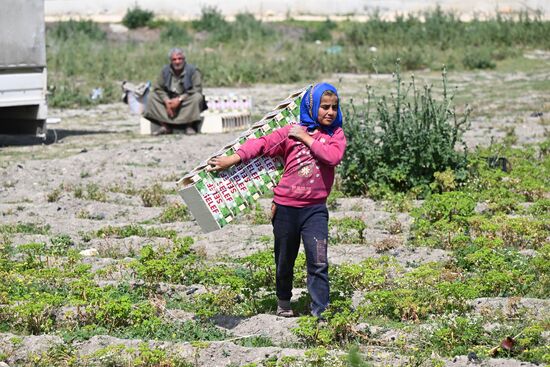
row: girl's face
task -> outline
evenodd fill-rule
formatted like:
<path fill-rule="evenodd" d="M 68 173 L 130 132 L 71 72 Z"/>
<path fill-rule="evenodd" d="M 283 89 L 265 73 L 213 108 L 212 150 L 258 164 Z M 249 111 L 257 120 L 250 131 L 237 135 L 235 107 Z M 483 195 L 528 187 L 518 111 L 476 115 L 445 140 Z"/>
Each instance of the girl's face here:
<path fill-rule="evenodd" d="M 321 98 L 320 104 L 318 112 L 318 116 L 317 120 L 320 125 L 326 126 L 330 126 L 337 117 L 338 109 L 338 97 L 335 95 L 323 95 Z"/>

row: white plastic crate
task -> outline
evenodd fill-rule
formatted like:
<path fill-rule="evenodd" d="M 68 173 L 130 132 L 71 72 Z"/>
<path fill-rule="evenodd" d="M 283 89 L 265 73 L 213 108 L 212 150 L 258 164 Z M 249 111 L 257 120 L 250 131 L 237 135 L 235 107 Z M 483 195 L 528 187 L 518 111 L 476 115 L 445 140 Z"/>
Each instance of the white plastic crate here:
<path fill-rule="evenodd" d="M 250 127 L 251 121 L 251 115 L 249 111 L 235 111 L 237 112 L 214 113 L 205 113 L 202 115 L 204 119 L 201 130 L 201 133 L 221 133 L 239 130 L 244 130 Z"/>

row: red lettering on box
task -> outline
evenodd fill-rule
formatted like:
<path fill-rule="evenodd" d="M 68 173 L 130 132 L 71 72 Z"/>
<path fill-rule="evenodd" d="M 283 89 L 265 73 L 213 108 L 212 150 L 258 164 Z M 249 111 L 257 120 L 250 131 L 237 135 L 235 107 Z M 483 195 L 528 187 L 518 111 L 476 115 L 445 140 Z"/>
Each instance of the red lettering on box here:
<path fill-rule="evenodd" d="M 215 192 L 216 191 L 215 188 L 214 184 L 210 182 L 207 182 L 206 185 L 208 190 L 212 192 Z"/>
<path fill-rule="evenodd" d="M 223 199 L 220 194 L 216 192 L 215 194 L 214 192 L 214 199 L 217 204 L 223 204 Z"/>
<path fill-rule="evenodd" d="M 211 195 L 205 195 L 207 196 L 203 196 L 203 197 L 209 208 L 212 213 L 217 214 L 219 213 L 219 208 L 214 204 L 213 199 Z"/>

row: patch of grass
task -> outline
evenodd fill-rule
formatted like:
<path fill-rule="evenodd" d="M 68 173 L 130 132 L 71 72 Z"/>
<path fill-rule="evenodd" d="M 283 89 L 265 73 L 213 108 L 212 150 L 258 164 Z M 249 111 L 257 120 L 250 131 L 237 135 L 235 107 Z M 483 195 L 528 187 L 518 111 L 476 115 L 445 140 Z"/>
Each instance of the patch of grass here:
<path fill-rule="evenodd" d="M 164 229 L 151 227 L 152 228 L 146 228 L 142 226 L 136 225 L 128 225 L 120 227 L 108 226 L 100 229 L 93 235 L 96 237 L 102 237 L 100 238 L 109 237 L 124 238 L 132 236 L 151 237 L 157 237 L 174 238 L 178 235 L 175 230 Z"/>
<path fill-rule="evenodd" d="M 165 208 L 161 215 L 159 216 L 158 220 L 162 223 L 168 223 L 184 221 L 190 221 L 191 217 L 189 210 L 186 206 L 182 204 L 174 203 Z"/>
<path fill-rule="evenodd" d="M 30 234 L 45 235 L 49 233 L 50 229 L 50 225 L 46 224 L 47 225 L 42 225 L 31 223 L 21 223 L 17 224 L 4 224 L 0 225 L 0 233 L 5 234 L 13 234 L 17 233 Z"/>
<path fill-rule="evenodd" d="M 336 210 L 338 206 L 337 199 L 345 197 L 344 193 L 339 190 L 333 189 L 327 199 L 327 205 L 328 209 L 332 210 Z"/>

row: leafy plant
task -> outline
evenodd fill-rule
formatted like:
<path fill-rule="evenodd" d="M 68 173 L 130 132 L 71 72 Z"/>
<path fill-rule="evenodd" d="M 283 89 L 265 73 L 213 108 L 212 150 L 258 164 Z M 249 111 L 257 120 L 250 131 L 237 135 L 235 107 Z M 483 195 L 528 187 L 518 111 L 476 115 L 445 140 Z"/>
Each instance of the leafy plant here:
<path fill-rule="evenodd" d="M 134 224 L 120 227 L 110 226 L 105 227 L 100 229 L 92 235 L 96 237 L 104 238 L 105 237 L 113 237 L 124 238 L 132 236 L 151 237 L 155 237 L 176 238 L 176 231 L 174 230 L 150 227 L 148 228 Z"/>
<path fill-rule="evenodd" d="M 438 101 L 432 97 L 431 87 L 425 86 L 422 94 L 417 90 L 414 79 L 404 91 L 402 84 L 398 62 L 395 76 L 396 92 L 388 103 L 387 97 L 382 97 L 376 105 L 376 115 L 370 112 L 372 96 L 370 94 L 369 103 L 359 111 L 353 106 L 346 112 L 348 144 L 347 152 L 340 167 L 343 188 L 346 193 L 352 195 L 368 194 L 374 197 L 381 197 L 388 192 L 406 192 L 411 190 L 419 197 L 427 195 L 431 190 L 429 185 L 434 179 L 434 173 L 453 169 L 456 181 L 463 181 L 467 178 L 466 163 L 466 154 L 455 151 L 455 145 L 463 143 L 462 136 L 468 126 L 469 109 L 459 119 L 453 105 L 453 97 L 447 94 L 446 70 L 443 71 L 443 91 L 442 100 Z M 408 98 L 409 91 L 413 95 Z"/>

